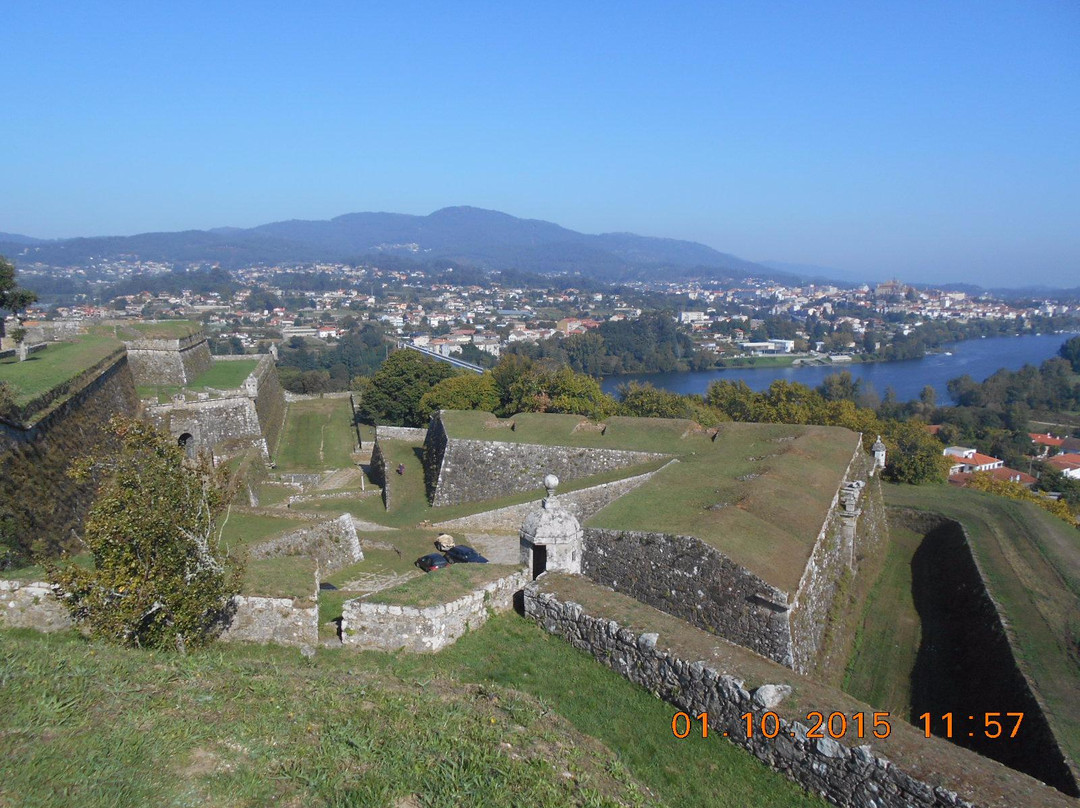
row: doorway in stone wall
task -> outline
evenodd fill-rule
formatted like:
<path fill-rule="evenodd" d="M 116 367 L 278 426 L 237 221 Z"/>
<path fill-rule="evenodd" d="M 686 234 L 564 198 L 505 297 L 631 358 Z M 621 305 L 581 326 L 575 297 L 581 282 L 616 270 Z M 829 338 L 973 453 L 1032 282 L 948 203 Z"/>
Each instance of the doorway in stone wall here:
<path fill-rule="evenodd" d="M 532 557 L 532 576 L 534 580 L 546 571 L 547 563 L 548 549 L 546 545 L 534 545 Z"/>
<path fill-rule="evenodd" d="M 184 450 L 186 455 L 192 459 L 195 455 L 195 442 L 192 433 L 184 433 L 178 437 L 178 445 Z"/>

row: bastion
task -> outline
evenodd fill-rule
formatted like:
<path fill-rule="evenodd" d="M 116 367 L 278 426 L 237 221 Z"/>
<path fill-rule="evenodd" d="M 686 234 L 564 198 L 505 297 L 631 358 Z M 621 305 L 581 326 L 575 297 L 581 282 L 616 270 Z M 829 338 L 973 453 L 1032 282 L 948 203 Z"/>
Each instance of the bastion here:
<path fill-rule="evenodd" d="M 564 480 L 586 480 L 599 474 L 651 472 L 641 482 L 588 516 L 583 526 L 583 575 L 801 672 L 812 670 L 822 649 L 828 616 L 846 572 L 854 569 L 865 544 L 877 542 L 884 516 L 872 456 L 862 449 L 861 435 L 838 427 L 729 423 L 709 431 L 686 419 L 614 418 L 598 425 L 579 416 L 526 414 L 500 420 L 490 413 L 443 411 L 434 415 L 424 442 L 425 481 L 433 506 L 475 501 L 529 490 L 549 472 Z"/>

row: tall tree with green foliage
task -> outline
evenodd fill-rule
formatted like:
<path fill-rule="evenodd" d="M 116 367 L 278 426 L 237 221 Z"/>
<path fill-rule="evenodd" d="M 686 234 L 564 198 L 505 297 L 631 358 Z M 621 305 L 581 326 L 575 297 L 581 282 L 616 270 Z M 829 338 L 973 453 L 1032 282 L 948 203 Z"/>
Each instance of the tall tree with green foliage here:
<path fill-rule="evenodd" d="M 93 635 L 126 645 L 184 650 L 210 642 L 232 596 L 239 591 L 240 568 L 221 548 L 219 526 L 232 492 L 227 469 L 215 467 L 206 454 L 191 461 L 172 437 L 141 421 L 116 417 L 109 426 L 120 442 L 119 455 L 107 459 L 85 458 L 77 464 L 74 474 L 104 477 L 87 519 L 83 541 L 92 554 L 94 563 L 90 569 L 73 564 L 50 569 L 50 578 L 58 587 L 75 620 L 89 627 Z"/>
<path fill-rule="evenodd" d="M 458 375 L 458 371 L 448 363 L 432 360 L 415 351 L 405 349 L 393 351 L 371 377 L 359 377 L 353 381 L 354 389 L 359 393 L 357 411 L 361 420 L 370 423 L 415 427 L 425 426 L 427 422 L 421 403 L 422 397 L 437 384 L 445 379 Z"/>
<path fill-rule="evenodd" d="M 25 309 L 38 299 L 36 293 L 19 287 L 16 281 L 14 264 L 0 255 L 0 337 L 5 336 L 3 311 L 9 311 L 16 314 Z"/>
<path fill-rule="evenodd" d="M 1080 373 L 1080 336 L 1069 338 L 1059 349 L 1059 355 L 1070 363 L 1073 372 Z"/>

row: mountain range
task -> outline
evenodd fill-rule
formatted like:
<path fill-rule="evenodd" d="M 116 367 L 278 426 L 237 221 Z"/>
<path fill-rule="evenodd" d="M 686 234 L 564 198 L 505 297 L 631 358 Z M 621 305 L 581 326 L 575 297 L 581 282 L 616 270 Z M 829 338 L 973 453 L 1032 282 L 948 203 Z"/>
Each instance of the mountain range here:
<path fill-rule="evenodd" d="M 546 221 L 517 218 L 501 212 L 469 207 L 447 207 L 426 216 L 391 213 L 351 213 L 328 220 L 288 220 L 247 228 L 221 228 L 108 237 L 75 238 L 49 241 L 0 232 L 0 252 L 20 262 L 62 266 L 88 266 L 101 260 L 126 258 L 169 263 L 213 263 L 229 268 L 254 265 L 319 261 L 357 261 L 379 255 L 393 255 L 423 262 L 446 260 L 487 269 L 513 269 L 543 273 L 577 273 L 601 280 L 646 279 L 663 270 L 666 276 L 725 278 L 759 277 L 793 280 L 794 274 L 751 262 L 691 241 L 641 236 L 629 233 L 583 234 Z"/>

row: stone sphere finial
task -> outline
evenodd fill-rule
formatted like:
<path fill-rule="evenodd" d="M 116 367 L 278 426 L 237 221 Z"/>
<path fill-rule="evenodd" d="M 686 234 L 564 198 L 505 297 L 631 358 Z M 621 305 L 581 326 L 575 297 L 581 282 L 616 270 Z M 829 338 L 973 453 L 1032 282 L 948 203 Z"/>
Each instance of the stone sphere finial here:
<path fill-rule="evenodd" d="M 543 484 L 549 497 L 555 496 L 555 492 L 559 484 L 559 480 L 557 476 L 553 474 L 549 474 L 544 477 Z"/>

